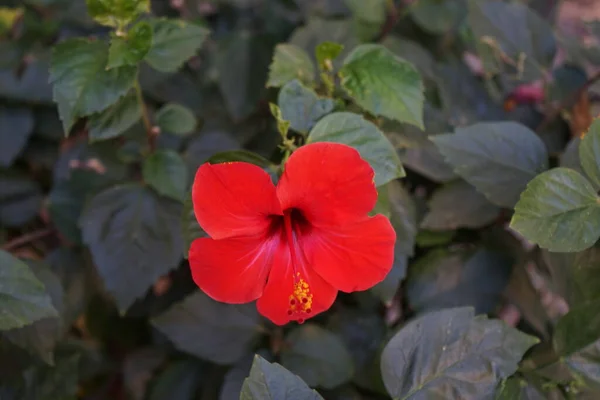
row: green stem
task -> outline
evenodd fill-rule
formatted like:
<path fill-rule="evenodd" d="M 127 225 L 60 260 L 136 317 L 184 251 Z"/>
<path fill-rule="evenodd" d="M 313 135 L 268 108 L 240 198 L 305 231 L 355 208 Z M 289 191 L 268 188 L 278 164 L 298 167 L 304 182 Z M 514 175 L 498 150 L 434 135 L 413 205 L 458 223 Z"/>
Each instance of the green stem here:
<path fill-rule="evenodd" d="M 154 152 L 156 145 L 156 135 L 152 125 L 146 105 L 143 98 L 143 94 L 139 83 L 139 79 L 136 79 L 134 86 L 136 93 L 137 100 L 140 107 L 143 124 L 146 131 L 148 142 L 149 147 L 151 152 Z"/>

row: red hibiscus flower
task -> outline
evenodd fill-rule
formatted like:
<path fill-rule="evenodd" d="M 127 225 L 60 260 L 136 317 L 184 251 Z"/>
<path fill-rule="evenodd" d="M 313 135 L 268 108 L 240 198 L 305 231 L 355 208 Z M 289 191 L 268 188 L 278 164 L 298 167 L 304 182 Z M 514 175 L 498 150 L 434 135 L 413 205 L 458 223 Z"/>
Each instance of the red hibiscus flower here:
<path fill-rule="evenodd" d="M 198 222 L 211 238 L 195 239 L 189 251 L 189 259 L 194 282 L 208 295 L 218 301 L 228 303 L 247 303 L 257 299 L 257 310 L 276 324 L 282 325 L 292 320 L 300 322 L 328 309 L 334 301 L 338 290 L 345 292 L 365 290 L 383 280 L 392 267 L 396 235 L 388 219 L 380 215 L 371 218 L 366 214 L 373 209 L 377 197 L 373 170 L 355 149 L 345 145 L 330 143 L 317 143 L 304 146 L 294 152 L 285 165 L 285 169 L 276 187 L 266 172 L 257 166 L 242 162 L 218 164 L 204 164 L 197 170 L 192 191 L 194 210 Z"/>

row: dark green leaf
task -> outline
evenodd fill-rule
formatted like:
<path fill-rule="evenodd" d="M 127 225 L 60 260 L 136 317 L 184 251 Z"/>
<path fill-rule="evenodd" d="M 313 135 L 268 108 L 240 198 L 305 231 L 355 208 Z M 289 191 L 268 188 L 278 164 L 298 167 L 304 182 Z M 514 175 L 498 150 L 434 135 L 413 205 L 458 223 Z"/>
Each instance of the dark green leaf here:
<path fill-rule="evenodd" d="M 330 69 L 327 65 L 328 62 L 332 62 L 341 54 L 344 49 L 344 45 L 335 42 L 325 41 L 317 45 L 315 49 L 315 56 L 320 69 L 325 70 Z"/>
<path fill-rule="evenodd" d="M 64 311 L 64 292 L 61 284 L 57 276 L 50 270 L 46 264 L 37 261 L 27 260 L 27 263 L 31 270 L 44 286 L 46 291 L 50 296 L 52 302 L 52 306 L 57 310 L 59 315 L 55 316 L 47 316 L 30 324 L 3 332 L 4 337 L 14 344 L 26 350 L 32 354 L 38 356 L 47 363 L 52 364 L 54 359 L 53 355 L 53 351 L 57 343 L 62 337 L 65 331 L 65 327 L 60 317 Z"/>
<path fill-rule="evenodd" d="M 249 376 L 244 382 L 240 396 L 240 400 L 322 400 L 322 397 L 316 392 L 308 387 L 300 378 L 276 363 L 272 364 L 256 354 Z"/>
<path fill-rule="evenodd" d="M 2 304 L 2 314 L 0 314 L 0 329 L 5 330 L 22 327 L 32 323 L 43 318 L 55 317 L 58 315 L 55 309 L 43 283 L 33 274 L 28 265 L 11 255 L 11 254 L 0 249 L 0 271 L 1 275 L 0 284 L 0 301 Z"/>
<path fill-rule="evenodd" d="M 334 65 L 338 64 L 335 59 L 338 56 L 343 56 L 356 47 L 359 43 L 354 27 L 353 21 L 346 19 L 328 19 L 313 16 L 307 20 L 306 24 L 296 29 L 290 38 L 289 42 L 302 48 L 309 53 L 316 52 L 319 67 L 322 67 L 325 59 L 318 59 L 319 53 L 331 60 Z M 327 44 L 320 51 L 318 46 L 325 42 L 333 43 L 333 46 Z M 339 50 L 339 44 L 343 47 L 342 51 Z"/>
<path fill-rule="evenodd" d="M 54 49 L 50 71 L 50 81 L 53 85 L 53 97 L 57 104 L 65 133 L 68 133 L 78 117 L 85 116 L 102 111 L 126 94 L 133 85 L 136 76 L 137 68 L 129 66 L 107 70 L 108 52 L 108 45 L 102 41 L 91 41 L 84 39 L 78 38 L 65 41 L 57 45 Z"/>
<path fill-rule="evenodd" d="M 466 18 L 468 10 L 466 0 L 453 0 L 449 1 L 429 0 L 418 0 L 410 6 L 410 13 L 415 22 L 424 29 L 434 34 L 443 34 L 448 32 L 455 28 Z"/>
<path fill-rule="evenodd" d="M 489 320 L 484 316 L 474 317 L 473 308 L 454 308 L 429 313 L 408 323 L 390 340 L 383 352 L 381 364 L 384 382 L 391 396 L 395 399 L 462 398 L 482 399 L 491 397 L 500 381 L 514 373 L 523 354 L 533 345 L 539 341 L 535 338 L 524 334 L 498 320 Z"/>
<path fill-rule="evenodd" d="M 517 71 L 518 76 L 527 81 L 533 80 L 541 77 L 546 69 L 550 67 L 556 51 L 556 45 L 553 30 L 549 23 L 530 10 L 524 3 L 508 3 L 496 0 L 486 1 L 480 1 L 470 0 L 468 21 L 477 41 L 477 46 L 487 72 L 495 73 L 500 71 L 499 63 L 502 58 L 502 54 L 512 60 L 514 65 L 520 65 Z M 487 38 L 484 43 L 483 38 Z"/>
<path fill-rule="evenodd" d="M 341 78 L 341 85 L 350 96 L 362 107 L 374 115 L 387 117 L 402 122 L 411 124 L 423 129 L 423 106 L 424 102 L 423 85 L 420 74 L 411 64 L 395 55 L 381 45 L 367 44 L 358 47 L 344 60 L 344 64 L 339 73 Z"/>
<path fill-rule="evenodd" d="M 425 216 L 421 223 L 421 227 L 434 231 L 439 230 L 452 230 L 460 228 L 469 228 L 476 229 L 489 224 L 497 218 L 500 212 L 500 208 L 489 202 L 484 195 L 478 192 L 475 188 L 465 181 L 459 180 L 447 184 L 436 190 L 428 203 L 429 211 Z"/>
<path fill-rule="evenodd" d="M 455 134 L 434 135 L 431 139 L 457 173 L 481 192 L 493 203 L 502 207 L 513 207 L 529 181 L 548 168 L 548 155 L 544 144 L 538 136 L 526 127 L 515 122 L 496 122 L 492 123 L 478 123 L 465 128 L 458 128 Z"/>
<path fill-rule="evenodd" d="M 450 117 L 448 122 L 455 126 L 463 126 L 482 121 L 497 121 L 506 119 L 506 114 L 502 108 L 491 97 L 487 89 L 478 77 L 474 75 L 470 69 L 463 63 L 455 61 L 437 65 L 436 72 L 436 81 L 444 109 Z"/>
<path fill-rule="evenodd" d="M 342 143 L 354 147 L 364 159 L 368 161 L 375 172 L 375 184 L 380 186 L 392 180 L 405 175 L 399 158 L 393 146 L 381 131 L 372 123 L 366 120 L 360 115 L 347 112 L 336 112 L 321 119 L 313 128 L 308 138 L 308 142 L 333 142 Z"/>
<path fill-rule="evenodd" d="M 209 34 L 208 30 L 197 25 L 185 22 L 181 20 L 161 19 L 152 19 L 148 21 L 152 27 L 152 47 L 144 59 L 155 69 L 162 72 L 175 72 L 182 66 L 184 62 L 194 56 L 207 38 Z"/>
<path fill-rule="evenodd" d="M 91 142 L 110 139 L 120 136 L 140 120 L 141 114 L 141 110 L 136 95 L 130 92 L 130 94 L 118 100 L 115 104 L 104 110 L 98 113 L 91 115 L 88 120 L 89 136 Z"/>
<path fill-rule="evenodd" d="M 202 375 L 202 370 L 199 364 L 196 360 L 179 360 L 170 364 L 155 377 L 148 391 L 148 400 L 164 400 L 168 399 L 175 400 L 187 400 L 192 399 L 198 388 L 201 383 Z"/>
<path fill-rule="evenodd" d="M 0 167 L 6 167 L 10 166 L 24 149 L 33 130 L 34 124 L 34 116 L 30 108 L 14 108 L 0 107 Z"/>
<path fill-rule="evenodd" d="M 270 68 L 267 87 L 280 87 L 293 80 L 297 79 L 301 82 L 309 85 L 313 83 L 315 76 L 315 69 L 312 61 L 306 51 L 299 47 L 291 44 L 280 44 L 275 47 L 275 51 Z"/>
<path fill-rule="evenodd" d="M 213 156 L 218 153 L 225 152 L 229 153 L 234 152 L 239 155 L 240 144 L 233 136 L 226 132 L 217 130 L 202 133 L 191 142 L 185 153 L 184 157 L 188 165 L 191 177 L 195 176 L 196 172 L 200 165 L 207 161 Z M 247 161 L 244 159 L 228 159 L 224 161 Z"/>
<path fill-rule="evenodd" d="M 373 313 L 367 313 L 356 310 L 343 309 L 333 314 L 329 320 L 328 327 L 338 334 L 341 337 L 354 360 L 355 370 L 353 381 L 359 387 L 386 395 L 386 391 L 381 378 L 381 372 L 379 366 L 382 347 L 386 338 L 387 332 L 384 320 L 379 316 Z"/>
<path fill-rule="evenodd" d="M 564 168 L 556 168 L 539 175 L 528 184 L 515 208 L 515 213 L 512 218 L 510 226 L 529 240 L 551 251 L 562 252 L 571 252 L 583 250 L 593 245 L 600 236 L 600 225 L 594 223 L 600 216 L 600 204 L 594 188 L 585 178 L 575 171 Z"/>
<path fill-rule="evenodd" d="M 280 91 L 278 99 L 278 104 L 281 110 L 283 119 L 290 122 L 290 127 L 294 130 L 301 133 L 308 133 L 313 127 L 318 120 L 332 111 L 334 107 L 333 100 L 326 98 L 319 98 L 313 90 L 304 86 L 297 80 L 292 80 L 283 87 Z"/>
<path fill-rule="evenodd" d="M 92 293 L 91 276 L 91 269 L 89 264 L 85 260 L 81 252 L 75 248 L 60 247 L 48 254 L 45 261 L 54 275 L 58 278 L 62 287 L 63 295 L 63 308 L 61 312 L 61 316 L 65 327 L 70 326 L 84 312 Z"/>
<path fill-rule="evenodd" d="M 221 43 L 216 58 L 216 66 L 219 72 L 218 83 L 228 111 L 235 120 L 243 119 L 251 114 L 256 110 L 259 101 L 265 92 L 265 85 L 272 52 L 271 41 L 269 37 L 245 32 L 235 34 Z"/>
<path fill-rule="evenodd" d="M 179 223 L 181 214 L 181 204 L 156 195 L 145 187 L 131 184 L 112 187 L 101 192 L 91 199 L 84 210 L 80 220 L 83 240 L 89 247 L 100 275 L 103 279 L 107 290 L 114 296 L 121 311 L 126 310 L 137 298 L 141 297 L 156 280 L 178 265 L 181 257 L 182 240 Z"/>
<path fill-rule="evenodd" d="M 230 151 L 219 152 L 215 154 L 208 159 L 208 162 L 212 164 L 220 163 L 233 162 L 237 162 L 237 161 L 250 163 L 258 166 L 264 169 L 274 171 L 277 166 L 268 160 L 261 156 L 257 154 L 250 151 L 244 150 L 234 150 Z"/>
<path fill-rule="evenodd" d="M 587 133 L 581 141 L 579 148 L 579 158 L 582 166 L 586 174 L 597 187 L 600 187 L 600 120 L 595 119 L 589 129 Z"/>
<path fill-rule="evenodd" d="M 525 380 L 517 376 L 512 376 L 502 382 L 499 387 L 494 398 L 496 400 L 545 400 L 550 398 L 548 394 L 541 390 L 540 390 Z"/>
<path fill-rule="evenodd" d="M 336 335 L 314 324 L 310 323 L 294 328 L 286 338 L 289 347 L 282 351 L 281 360 L 283 366 L 299 376 L 311 387 L 320 386 L 327 389 L 333 388 L 350 380 L 354 372 L 353 360 L 341 339 Z"/>
<path fill-rule="evenodd" d="M 99 23 L 103 25 L 119 28 L 123 27 L 138 17 L 142 13 L 150 11 L 150 0 L 86 0 L 88 11 L 91 17 Z"/>
<path fill-rule="evenodd" d="M 197 123 L 196 117 L 191 110 L 184 106 L 174 103 L 170 103 L 163 106 L 156 114 L 156 122 L 162 132 L 172 133 L 178 135 L 186 135 L 191 133 L 196 129 Z"/>
<path fill-rule="evenodd" d="M 600 370 L 597 368 L 600 361 L 600 340 L 597 341 L 577 352 L 569 356 L 564 359 L 565 363 L 571 371 L 575 373 L 578 377 L 583 379 L 587 383 L 591 383 L 590 386 L 595 385 L 596 388 L 600 386 Z M 587 321 L 582 324 L 586 325 Z M 575 328 L 579 329 L 580 327 Z"/>
<path fill-rule="evenodd" d="M 183 241 L 183 255 L 187 260 L 190 246 L 195 239 L 208 236 L 204 230 L 200 226 L 194 213 L 191 190 L 186 196 L 184 203 L 182 216 L 181 220 Z"/>
<path fill-rule="evenodd" d="M 233 305 L 216 302 L 200 291 L 189 296 L 183 301 L 152 320 L 152 325 L 169 338 L 178 349 L 210 361 L 220 364 L 231 364 L 236 362 L 248 352 L 259 335 L 260 320 L 254 304 Z"/>
<path fill-rule="evenodd" d="M 146 56 L 150 49 L 152 44 L 152 36 L 153 30 L 151 25 L 146 22 L 139 22 L 128 31 L 126 36 L 114 36 L 111 40 L 109 51 L 107 68 L 109 69 L 124 66 L 136 66 Z"/>
<path fill-rule="evenodd" d="M 416 240 L 417 246 L 425 248 L 430 247 L 434 247 L 444 245 L 449 243 L 453 240 L 456 235 L 457 231 L 442 231 L 438 232 L 436 231 L 420 230 L 417 235 Z"/>
<path fill-rule="evenodd" d="M 28 222 L 34 218 L 38 213 L 42 205 L 42 193 L 38 183 L 32 180 L 26 175 L 16 171 L 0 169 L 0 225 L 8 227 L 16 227 Z"/>
<path fill-rule="evenodd" d="M 143 169 L 143 173 L 144 181 L 155 189 L 160 194 L 183 202 L 187 187 L 187 169 L 184 161 L 179 154 L 171 150 L 158 150 L 144 160 Z"/>
<path fill-rule="evenodd" d="M 400 183 L 395 180 L 387 184 L 388 193 L 390 208 L 390 220 L 396 232 L 397 237 L 396 250 L 403 254 L 412 256 L 414 252 L 415 238 L 418 229 L 417 224 L 416 206 L 412 197 Z"/>
<path fill-rule="evenodd" d="M 382 282 L 379 283 L 372 288 L 372 292 L 385 304 L 389 306 L 397 292 L 401 281 L 405 278 L 408 265 L 408 256 L 402 253 L 396 252 L 394 258 L 394 262 L 391 270 Z"/>
<path fill-rule="evenodd" d="M 501 254 L 482 249 L 469 256 L 463 253 L 450 253 L 442 248 L 428 253 L 411 266 L 406 283 L 406 292 L 411 308 L 420 313 L 443 308 L 467 306 L 473 306 L 476 313 L 486 313 L 491 312 L 498 306 L 503 292 L 509 280 L 512 269 L 511 260 Z"/>
<path fill-rule="evenodd" d="M 48 60 L 44 57 L 33 60 L 26 66 L 22 74 L 18 74 L 16 70 L 6 69 L 0 70 L 0 95 L 4 97 L 19 101 L 39 103 L 53 105 L 51 84 L 48 82 L 49 70 L 49 65 Z"/>
<path fill-rule="evenodd" d="M 21 394 L 20 400 L 77 400 L 78 381 L 81 373 L 81 354 L 76 353 L 62 356 L 56 361 L 54 366 L 43 365 L 33 366 L 27 369 L 24 374 L 24 378 L 26 385 Z"/>
<path fill-rule="evenodd" d="M 585 70 L 576 66 L 565 64 L 560 66 L 552 71 L 552 80 L 549 86 L 546 90 L 545 98 L 549 101 L 554 102 L 565 102 L 565 105 L 572 106 L 577 96 L 577 90 L 586 84 L 587 76 Z"/>
<path fill-rule="evenodd" d="M 151 378 L 156 374 L 159 367 L 165 364 L 168 354 L 163 348 L 155 347 L 142 347 L 131 352 L 126 355 L 122 367 L 123 383 L 132 400 L 141 400 L 145 399 L 148 385 Z"/>
<path fill-rule="evenodd" d="M 559 356 L 569 356 L 585 348 L 600 339 L 600 299 L 577 306 L 578 307 L 572 309 L 558 321 L 554 332 L 553 341 L 553 346 Z"/>

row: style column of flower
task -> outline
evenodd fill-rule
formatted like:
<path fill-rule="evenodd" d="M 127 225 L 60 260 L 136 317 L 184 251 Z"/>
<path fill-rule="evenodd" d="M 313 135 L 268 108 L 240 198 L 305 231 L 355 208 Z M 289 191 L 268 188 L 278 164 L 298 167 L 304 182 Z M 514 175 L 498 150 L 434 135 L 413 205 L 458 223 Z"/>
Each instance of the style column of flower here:
<path fill-rule="evenodd" d="M 216 164 L 203 164 L 196 173 L 192 191 L 194 210 L 198 222 L 210 237 L 195 239 L 189 251 L 189 260 L 194 281 L 208 295 L 218 301 L 237 304 L 257 300 L 258 311 L 279 326 L 292 321 L 302 322 L 330 308 L 339 291 L 348 292 L 366 290 L 383 280 L 392 267 L 396 235 L 388 219 L 381 215 L 368 217 L 377 200 L 373 169 L 354 148 L 341 144 L 323 142 L 303 146 L 294 151 L 285 164 L 281 178 L 276 186 L 266 172 L 257 166 L 243 162 Z"/>

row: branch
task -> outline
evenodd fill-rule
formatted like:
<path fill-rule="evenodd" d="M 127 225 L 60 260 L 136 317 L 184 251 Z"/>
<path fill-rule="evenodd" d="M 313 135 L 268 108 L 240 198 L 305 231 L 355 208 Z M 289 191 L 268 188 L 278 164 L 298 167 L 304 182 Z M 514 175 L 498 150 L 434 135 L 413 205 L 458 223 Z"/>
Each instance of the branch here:
<path fill-rule="evenodd" d="M 14 239 L 6 243 L 2 246 L 2 250 L 9 251 L 13 250 L 35 241 L 41 239 L 54 233 L 54 228 L 44 228 L 25 234 Z"/>
<path fill-rule="evenodd" d="M 399 17 L 400 17 L 400 13 L 398 9 L 394 4 L 393 0 L 388 0 L 388 6 L 389 12 L 386 20 L 380 32 L 375 40 L 377 42 L 382 41 L 393 29 L 398 21 Z"/>
<path fill-rule="evenodd" d="M 143 124 L 146 131 L 148 143 L 151 152 L 154 152 L 156 145 L 156 132 L 151 123 L 149 115 L 148 110 L 144 101 L 143 96 L 142 90 L 138 80 L 136 80 L 134 87 L 135 87 L 136 95 L 141 112 Z"/>

